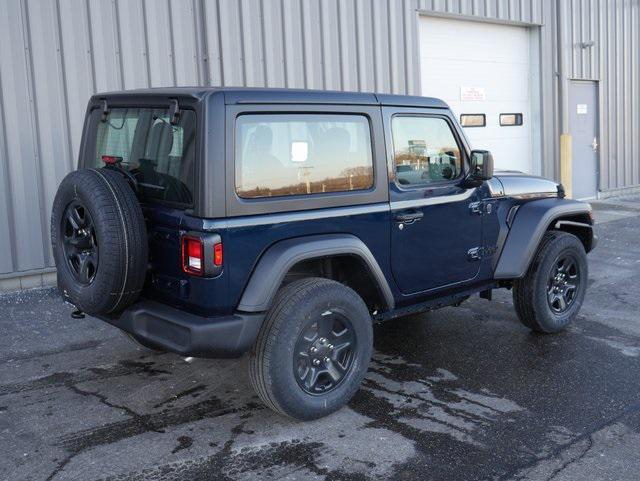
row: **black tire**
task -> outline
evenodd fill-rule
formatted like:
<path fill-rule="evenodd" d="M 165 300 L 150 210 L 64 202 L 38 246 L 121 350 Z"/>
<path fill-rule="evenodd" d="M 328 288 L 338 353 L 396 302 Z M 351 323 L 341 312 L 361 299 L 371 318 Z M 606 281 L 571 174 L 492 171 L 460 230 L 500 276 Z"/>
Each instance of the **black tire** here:
<path fill-rule="evenodd" d="M 321 278 L 307 278 L 290 283 L 279 291 L 260 331 L 249 361 L 251 383 L 262 401 L 273 410 L 299 420 L 312 420 L 328 415 L 345 405 L 357 391 L 367 370 L 372 353 L 373 333 L 371 316 L 363 300 L 351 289 L 335 281 Z M 333 353 L 333 346 L 329 344 L 330 349 L 328 356 L 321 358 L 328 361 L 318 368 L 318 372 L 324 365 L 335 372 L 335 366 L 347 366 L 345 358 L 351 363 L 341 379 L 333 384 L 333 376 L 328 372 L 319 374 L 315 377 L 326 384 L 316 386 L 319 391 L 326 388 L 326 392 L 312 393 L 306 390 L 300 377 L 304 368 L 299 365 L 299 342 L 311 342 L 307 339 L 315 339 L 314 346 L 324 338 L 304 337 L 314 325 L 319 328 L 326 320 L 333 325 L 348 326 L 348 335 L 352 333 L 355 339 L 348 357 L 342 357 L 342 361 L 336 356 L 344 356 L 345 349 Z M 313 360 L 309 357 L 309 370 Z"/>
<path fill-rule="evenodd" d="M 584 247 L 577 237 L 568 233 L 557 231 L 548 231 L 543 237 L 526 275 L 522 279 L 514 280 L 513 297 L 515 309 L 521 322 L 535 332 L 546 333 L 555 333 L 564 329 L 577 315 L 583 302 L 586 290 L 588 277 L 588 264 Z M 565 269 L 569 272 L 563 277 L 559 275 Z M 571 263 L 575 264 L 574 268 L 566 266 Z M 576 286 L 572 290 L 566 286 Z"/>
<path fill-rule="evenodd" d="M 142 210 L 135 194 L 123 176 L 116 171 L 105 169 L 84 169 L 69 173 L 60 184 L 53 204 L 51 220 L 51 238 L 53 253 L 57 269 L 58 286 L 64 296 L 83 311 L 92 314 L 106 314 L 122 310 L 137 299 L 145 281 L 148 259 L 148 248 L 146 228 Z"/>

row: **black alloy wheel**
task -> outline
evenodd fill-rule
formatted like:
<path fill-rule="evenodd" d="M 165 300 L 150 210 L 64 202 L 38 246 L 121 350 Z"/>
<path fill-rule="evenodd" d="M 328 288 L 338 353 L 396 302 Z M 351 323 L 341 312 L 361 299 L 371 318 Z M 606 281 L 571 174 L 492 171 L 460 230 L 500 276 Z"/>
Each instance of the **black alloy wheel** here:
<path fill-rule="evenodd" d="M 560 231 L 548 231 L 544 235 L 524 277 L 514 280 L 513 287 L 514 306 L 519 319 L 527 327 L 536 332 L 545 333 L 556 333 L 566 328 L 577 315 L 584 300 L 588 279 L 588 270 L 587 255 L 582 241 L 572 234 Z"/>
<path fill-rule="evenodd" d="M 319 318 L 309 322 L 298 337 L 294 354 L 294 371 L 299 386 L 306 392 L 313 395 L 324 394 L 336 388 L 346 376 L 352 367 L 356 345 L 356 334 L 351 324 L 345 315 L 333 310 L 326 310 Z"/>
<path fill-rule="evenodd" d="M 310 277 L 292 281 L 279 290 L 262 324 L 255 344 L 249 356 L 249 369 L 251 382 L 261 400 L 274 411 L 301 420 L 319 419 L 341 408 L 354 396 L 365 376 L 373 348 L 373 332 L 371 315 L 363 299 L 350 287 L 330 279 Z"/>
<path fill-rule="evenodd" d="M 553 265 L 549 274 L 547 289 L 547 300 L 552 311 L 556 313 L 562 313 L 568 310 L 572 305 L 575 300 L 580 284 L 580 274 L 578 261 L 570 254 L 559 257 Z"/>
<path fill-rule="evenodd" d="M 82 285 L 89 285 L 93 280 L 97 271 L 99 258 L 98 242 L 93 220 L 89 211 L 80 201 L 76 200 L 68 205 L 62 217 L 62 241 L 64 254 L 74 278 Z"/>

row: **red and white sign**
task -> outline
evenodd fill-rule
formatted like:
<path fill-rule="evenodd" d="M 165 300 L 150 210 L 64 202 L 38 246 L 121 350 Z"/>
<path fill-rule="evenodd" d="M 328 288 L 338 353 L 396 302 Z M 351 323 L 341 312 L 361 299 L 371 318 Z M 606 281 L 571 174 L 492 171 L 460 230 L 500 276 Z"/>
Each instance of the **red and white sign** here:
<path fill-rule="evenodd" d="M 469 87 L 462 86 L 460 89 L 460 101 L 485 101 L 486 99 L 485 89 L 480 87 Z"/>

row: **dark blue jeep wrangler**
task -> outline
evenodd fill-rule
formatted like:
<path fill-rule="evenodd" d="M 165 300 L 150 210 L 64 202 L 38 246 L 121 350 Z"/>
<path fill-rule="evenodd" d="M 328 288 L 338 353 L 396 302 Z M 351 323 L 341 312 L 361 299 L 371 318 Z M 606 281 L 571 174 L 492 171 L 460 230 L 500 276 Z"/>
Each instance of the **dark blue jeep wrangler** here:
<path fill-rule="evenodd" d="M 552 333 L 563 329 L 579 312 L 587 285 L 587 253 L 595 246 L 590 205 L 565 198 L 561 184 L 513 172 L 494 173 L 491 153 L 472 149 L 447 104 L 432 98 L 372 94 L 270 89 L 173 88 L 111 93 L 93 96 L 88 107 L 77 169 L 61 182 L 53 207 L 51 233 L 61 294 L 76 307 L 120 328 L 146 347 L 178 353 L 184 356 L 230 357 L 249 352 L 252 383 L 261 399 L 274 410 L 299 419 L 315 419 L 342 407 L 358 389 L 372 353 L 372 323 L 458 303 L 476 293 L 489 300 L 494 288 L 511 288 L 519 320 L 534 331 Z"/>

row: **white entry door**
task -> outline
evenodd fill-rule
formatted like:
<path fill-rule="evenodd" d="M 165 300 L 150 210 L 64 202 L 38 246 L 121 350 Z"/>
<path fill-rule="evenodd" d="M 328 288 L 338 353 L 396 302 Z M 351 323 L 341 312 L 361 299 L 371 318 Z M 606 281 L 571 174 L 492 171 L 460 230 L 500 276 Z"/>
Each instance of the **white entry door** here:
<path fill-rule="evenodd" d="M 495 24 L 462 20 L 430 17 L 420 17 L 421 95 L 440 98 L 447 102 L 463 125 L 470 124 L 464 130 L 473 148 L 491 150 L 497 170 L 515 170 L 532 173 L 536 170 L 532 164 L 531 74 L 530 61 L 530 35 L 526 27 Z"/>

